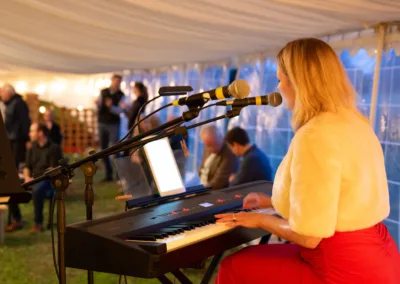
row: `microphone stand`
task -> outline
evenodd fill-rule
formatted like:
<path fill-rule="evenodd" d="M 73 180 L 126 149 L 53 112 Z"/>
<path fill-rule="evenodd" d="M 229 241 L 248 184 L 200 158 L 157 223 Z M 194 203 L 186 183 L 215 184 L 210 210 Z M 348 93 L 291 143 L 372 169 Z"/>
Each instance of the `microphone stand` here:
<path fill-rule="evenodd" d="M 120 152 L 124 150 L 143 145 L 149 142 L 179 133 L 187 134 L 187 130 L 183 132 L 178 130 L 184 129 L 184 127 L 177 128 L 177 132 L 171 131 L 156 137 L 142 141 L 139 140 L 175 125 L 192 120 L 198 116 L 201 109 L 205 102 L 201 104 L 193 106 L 189 106 L 189 111 L 183 113 L 182 116 L 148 131 L 116 144 L 97 153 L 91 152 L 89 156 L 72 164 L 68 165 L 65 159 L 59 160 L 59 166 L 47 171 L 40 176 L 28 182 L 22 184 L 23 189 L 27 189 L 31 186 L 43 180 L 50 179 L 53 188 L 56 192 L 57 216 L 58 252 L 58 269 L 59 273 L 58 278 L 60 284 L 66 284 L 65 248 L 65 235 L 66 227 L 65 204 L 65 199 L 66 191 L 74 174 L 74 170 L 80 167 L 85 176 L 85 194 L 86 214 L 87 220 L 92 220 L 92 207 L 94 202 L 93 181 L 93 177 L 97 169 L 94 163 L 98 160 L 114 153 Z M 88 270 L 88 283 L 93 283 L 93 272 Z"/>
<path fill-rule="evenodd" d="M 90 161 L 85 164 L 80 166 L 80 168 L 85 177 L 85 188 L 84 195 L 86 210 L 86 220 L 92 220 L 93 218 L 93 213 L 92 209 L 94 202 L 93 176 L 96 174 L 97 168 L 95 161 Z M 88 280 L 88 284 L 93 284 L 94 282 L 94 275 L 93 271 L 88 270 L 87 272 Z M 93 155 L 96 151 L 91 151 L 90 150 L 89 155 Z"/>

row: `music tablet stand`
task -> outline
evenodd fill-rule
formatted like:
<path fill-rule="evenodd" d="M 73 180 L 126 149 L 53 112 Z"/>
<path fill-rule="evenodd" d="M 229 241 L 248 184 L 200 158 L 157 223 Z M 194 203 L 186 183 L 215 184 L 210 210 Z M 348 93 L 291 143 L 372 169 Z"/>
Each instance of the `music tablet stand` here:
<path fill-rule="evenodd" d="M 28 203 L 31 199 L 31 193 L 24 190 L 25 189 L 21 186 L 21 182 L 19 178 L 14 156 L 12 152 L 10 141 L 7 137 L 5 126 L 1 114 L 0 117 L 0 204 L 9 204 Z"/>
<path fill-rule="evenodd" d="M 146 196 L 138 198 L 130 199 L 126 201 L 126 209 L 134 209 L 159 205 L 170 202 L 190 198 L 202 194 L 206 193 L 212 189 L 211 187 L 205 187 L 201 185 L 186 188 L 186 192 L 181 193 L 173 195 L 161 197 L 157 195 Z"/>

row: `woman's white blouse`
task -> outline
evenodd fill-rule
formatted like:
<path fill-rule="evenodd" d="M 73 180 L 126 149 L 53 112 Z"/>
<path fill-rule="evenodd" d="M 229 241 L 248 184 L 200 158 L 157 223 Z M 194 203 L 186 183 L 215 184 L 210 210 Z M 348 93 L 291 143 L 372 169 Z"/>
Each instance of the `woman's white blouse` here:
<path fill-rule="evenodd" d="M 337 231 L 348 231 L 357 230 L 373 226 L 387 217 L 390 210 L 388 188 L 382 149 L 379 141 L 367 121 L 354 112 L 343 110 L 337 113 L 324 113 L 315 117 L 297 131 L 292 141 L 287 154 L 280 165 L 275 178 L 272 197 L 272 202 L 275 209 L 280 215 L 289 221 L 289 225 L 292 230 L 302 235 L 324 238 L 332 236 Z"/>

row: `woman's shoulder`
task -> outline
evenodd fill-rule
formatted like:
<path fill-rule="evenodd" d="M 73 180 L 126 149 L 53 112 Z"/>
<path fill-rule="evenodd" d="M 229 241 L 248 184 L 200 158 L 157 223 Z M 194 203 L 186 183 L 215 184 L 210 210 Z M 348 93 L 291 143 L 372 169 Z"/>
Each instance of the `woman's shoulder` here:
<path fill-rule="evenodd" d="M 340 142 L 339 140 L 343 138 L 342 132 L 344 128 L 348 128 L 347 124 L 354 123 L 352 122 L 346 122 L 340 114 L 336 113 L 322 113 L 314 117 L 299 129 L 297 131 L 293 139 L 293 144 L 294 150 L 299 147 L 301 148 L 318 147 L 323 147 L 330 148 L 330 146 L 335 148 Z"/>
<path fill-rule="evenodd" d="M 336 112 L 326 112 L 320 113 L 311 119 L 303 126 L 297 131 L 295 136 L 299 138 L 312 136 L 315 137 L 321 136 L 326 137 L 331 137 L 333 138 L 338 137 L 339 134 L 350 129 L 356 129 L 360 127 L 369 127 L 368 120 L 359 113 L 355 111 L 347 110 L 340 110 Z"/>

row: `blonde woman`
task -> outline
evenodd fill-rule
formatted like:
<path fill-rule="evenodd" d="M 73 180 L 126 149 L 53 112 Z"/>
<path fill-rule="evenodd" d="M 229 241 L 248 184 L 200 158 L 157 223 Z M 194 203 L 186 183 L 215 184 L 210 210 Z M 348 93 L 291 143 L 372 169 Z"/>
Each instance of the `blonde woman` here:
<path fill-rule="evenodd" d="M 390 214 L 388 188 L 381 145 L 368 122 L 356 109 L 356 95 L 335 52 L 329 45 L 317 39 L 301 39 L 288 43 L 277 55 L 277 76 L 280 82 L 278 86 L 288 109 L 292 111 L 292 128 L 296 132 L 287 154 L 278 169 L 275 179 L 272 198 L 254 192 L 244 199 L 244 208 L 263 207 L 273 207 L 283 218 L 253 213 L 222 214 L 215 217 L 229 226 L 242 226 L 252 228 L 262 228 L 289 241 L 294 244 L 252 246 L 228 257 L 222 262 L 216 283 L 275 283 L 279 284 L 314 283 L 343 284 L 380 283 L 391 284 L 400 283 L 400 261 L 397 247 L 382 221 Z"/>

